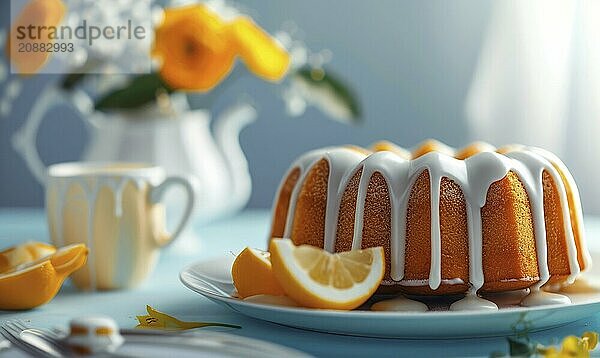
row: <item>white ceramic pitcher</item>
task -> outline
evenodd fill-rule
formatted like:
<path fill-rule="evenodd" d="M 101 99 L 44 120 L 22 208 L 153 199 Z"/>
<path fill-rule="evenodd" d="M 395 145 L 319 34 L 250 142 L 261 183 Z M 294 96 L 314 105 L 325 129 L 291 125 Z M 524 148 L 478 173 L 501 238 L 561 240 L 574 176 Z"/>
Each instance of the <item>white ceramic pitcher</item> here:
<path fill-rule="evenodd" d="M 210 112 L 203 110 L 191 110 L 184 94 L 171 95 L 171 113 L 163 113 L 155 106 L 148 106 L 140 110 L 109 113 L 94 111 L 92 101 L 86 93 L 79 90 L 65 91 L 50 85 L 41 94 L 35 103 L 26 122 L 13 136 L 13 146 L 22 156 L 31 172 L 43 185 L 46 181 L 46 166 L 40 158 L 36 144 L 39 126 L 49 111 L 58 106 L 67 106 L 80 114 L 90 132 L 90 141 L 81 158 L 85 161 L 119 161 L 152 163 L 163 167 L 168 175 L 195 177 L 197 185 L 195 220 L 206 221 L 231 214 L 243 208 L 249 199 L 251 191 L 251 180 L 246 159 L 238 141 L 240 131 L 256 118 L 256 110 L 248 104 L 237 104 L 224 111 L 214 125 L 214 134 L 210 129 Z"/>

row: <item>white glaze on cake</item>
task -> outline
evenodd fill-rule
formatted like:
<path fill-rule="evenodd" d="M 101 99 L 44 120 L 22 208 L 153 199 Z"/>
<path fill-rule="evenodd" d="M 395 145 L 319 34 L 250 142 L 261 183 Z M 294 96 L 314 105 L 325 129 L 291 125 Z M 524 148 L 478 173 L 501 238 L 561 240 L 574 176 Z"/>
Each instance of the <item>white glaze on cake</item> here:
<path fill-rule="evenodd" d="M 492 305 L 482 303 L 482 299 L 476 297 L 476 293 L 484 285 L 484 275 L 482 263 L 482 229 L 481 208 L 485 205 L 488 190 L 493 183 L 504 178 L 511 171 L 517 175 L 525 187 L 531 207 L 540 278 L 531 291 L 536 293 L 550 278 L 547 259 L 547 248 L 544 216 L 542 175 L 545 170 L 552 178 L 557 189 L 562 210 L 570 271 L 567 282 L 572 283 L 580 271 L 575 240 L 572 230 L 571 219 L 566 190 L 563 179 L 567 181 L 577 206 L 573 209 L 579 223 L 580 237 L 583 237 L 582 216 L 577 187 L 563 163 L 551 153 L 540 149 L 521 146 L 511 146 L 509 152 L 504 155 L 492 151 L 493 147 L 486 145 L 485 150 L 462 160 L 453 157 L 455 151 L 448 147 L 440 152 L 430 152 L 412 160 L 408 160 L 388 151 L 376 152 L 368 155 L 346 147 L 326 148 L 309 152 L 296 161 L 284 177 L 279 191 L 292 171 L 299 169 L 300 175 L 293 189 L 287 214 L 284 237 L 291 237 L 296 203 L 305 179 L 311 168 L 324 158 L 329 164 L 325 226 L 324 249 L 334 251 L 338 218 L 341 199 L 350 181 L 358 171 L 362 170 L 359 184 L 355 214 L 352 248 L 360 248 L 362 243 L 363 219 L 368 186 L 374 173 L 380 173 L 387 183 L 391 206 L 391 277 L 395 282 L 387 284 L 412 285 L 404 280 L 405 240 L 408 202 L 413 184 L 423 171 L 429 171 L 431 207 L 431 260 L 430 273 L 426 284 L 434 291 L 449 280 L 441 280 L 441 242 L 439 209 L 441 180 L 445 176 L 459 185 L 465 198 L 469 241 L 469 290 L 464 302 L 456 302 L 454 306 L 463 310 L 466 306 L 488 308 Z M 587 268 L 590 264 L 590 258 L 586 248 L 582 247 Z M 534 301 L 542 305 L 543 295 L 538 295 Z"/>

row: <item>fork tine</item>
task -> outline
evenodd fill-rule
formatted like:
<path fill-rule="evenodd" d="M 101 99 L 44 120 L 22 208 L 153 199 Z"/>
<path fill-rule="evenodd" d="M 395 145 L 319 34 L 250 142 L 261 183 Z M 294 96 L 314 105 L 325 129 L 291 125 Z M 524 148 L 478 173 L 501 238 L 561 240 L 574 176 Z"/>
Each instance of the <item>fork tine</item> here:
<path fill-rule="evenodd" d="M 22 334 L 24 330 L 30 331 L 32 335 L 34 332 L 39 330 L 27 326 L 27 324 L 20 320 L 9 320 L 0 326 L 8 334 L 14 339 L 10 341 L 16 346 L 23 347 L 23 349 L 27 349 L 29 353 L 36 357 L 56 357 L 56 355 L 48 352 L 23 338 Z M 34 334 L 39 338 L 43 340 L 47 344 L 53 345 L 54 349 L 58 352 L 59 356 L 68 356 L 67 351 L 61 348 L 62 342 L 46 336 L 42 337 L 38 334 Z"/>
<path fill-rule="evenodd" d="M 62 330 L 55 327 L 48 330 L 48 332 L 52 334 L 57 338 L 59 339 L 64 338 L 67 334 L 66 332 Z"/>
<path fill-rule="evenodd" d="M 4 326 L 5 330 L 9 331 L 9 333 L 19 338 L 20 338 L 20 334 L 22 331 L 23 330 L 19 329 L 14 322 L 15 321 L 7 321 Z"/>
<path fill-rule="evenodd" d="M 60 341 L 59 337 L 53 330 L 49 329 L 41 329 L 35 328 L 26 323 L 25 321 L 20 319 L 18 319 L 11 321 L 13 324 L 21 330 L 21 332 L 25 330 L 34 330 L 44 334 L 47 338 L 52 340 L 55 341 Z"/>
<path fill-rule="evenodd" d="M 21 319 L 17 319 L 12 322 L 18 323 L 17 324 L 25 329 L 30 328 L 31 328 L 31 325 L 27 324 L 25 320 Z"/>
<path fill-rule="evenodd" d="M 13 320 L 7 322 L 8 329 L 10 329 L 19 337 L 21 337 L 22 332 L 26 330 L 30 334 L 32 334 L 41 339 L 47 343 L 51 345 L 56 349 L 63 355 L 68 355 L 69 350 L 65 346 L 65 344 L 63 340 L 57 336 L 58 335 L 50 330 L 34 328 L 27 325 L 24 321 L 20 320 Z"/>
<path fill-rule="evenodd" d="M 6 338 L 14 347 L 22 351 L 31 356 L 35 357 L 41 353 L 35 348 L 21 340 L 19 337 L 15 337 L 5 326 L 4 324 L 0 326 L 0 334 Z"/>
<path fill-rule="evenodd" d="M 23 320 L 17 319 L 16 320 L 8 321 L 10 322 L 17 328 L 21 330 L 22 331 L 29 328 L 25 323 Z"/>
<path fill-rule="evenodd" d="M 62 336 L 52 329 L 40 329 L 39 331 L 43 332 L 45 334 L 55 340 L 61 341 L 60 340 L 65 337 L 63 336 Z"/>

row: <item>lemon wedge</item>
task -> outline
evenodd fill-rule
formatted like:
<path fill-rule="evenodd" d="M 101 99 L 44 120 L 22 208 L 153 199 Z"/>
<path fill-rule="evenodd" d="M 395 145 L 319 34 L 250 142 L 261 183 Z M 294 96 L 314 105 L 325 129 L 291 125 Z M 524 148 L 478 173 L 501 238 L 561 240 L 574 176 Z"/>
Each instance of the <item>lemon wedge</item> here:
<path fill-rule="evenodd" d="M 237 257 L 232 267 L 232 278 L 237 291 L 240 298 L 244 298 L 256 295 L 276 295 L 274 296 L 284 295 L 283 291 L 272 272 L 272 266 L 269 259 L 270 253 L 260 250 L 246 247 Z"/>
<path fill-rule="evenodd" d="M 3 273 L 18 266 L 32 262 L 46 256 L 52 255 L 56 250 L 55 246 L 39 242 L 28 242 L 23 244 L 7 248 L 0 252 L 0 273 Z"/>
<path fill-rule="evenodd" d="M 270 244 L 271 260 L 274 274 L 287 295 L 302 306 L 314 308 L 349 310 L 356 308 L 369 299 L 379 286 L 385 270 L 384 248 L 378 247 L 332 254 L 322 249 L 307 245 L 295 246 L 290 239 L 273 239 Z"/>
<path fill-rule="evenodd" d="M 75 244 L 61 248 L 51 255 L 26 264 L 20 265 L 0 274 L 0 310 L 18 310 L 34 308 L 50 301 L 56 294 L 67 276 L 85 264 L 88 252 L 86 246 L 82 244 Z"/>

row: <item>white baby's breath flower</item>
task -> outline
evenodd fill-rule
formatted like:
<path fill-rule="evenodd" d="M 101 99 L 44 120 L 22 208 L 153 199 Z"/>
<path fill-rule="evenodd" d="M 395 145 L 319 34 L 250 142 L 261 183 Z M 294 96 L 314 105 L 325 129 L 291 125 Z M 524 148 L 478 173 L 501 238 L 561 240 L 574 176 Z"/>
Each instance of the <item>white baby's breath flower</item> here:
<path fill-rule="evenodd" d="M 14 99 L 16 98 L 20 95 L 23 85 L 20 79 L 15 78 L 8 83 L 5 89 L 6 96 L 10 98 L 10 99 Z"/>
<path fill-rule="evenodd" d="M 0 117 L 8 117 L 10 114 L 12 110 L 11 102 L 6 98 L 2 98 L 1 100 L 0 98 Z"/>
<path fill-rule="evenodd" d="M 273 36 L 273 37 L 283 48 L 287 49 L 291 48 L 293 41 L 291 36 L 288 32 L 282 31 L 277 31 Z"/>
<path fill-rule="evenodd" d="M 305 111 L 307 106 L 307 102 L 297 90 L 294 86 L 290 86 L 282 91 L 282 95 L 284 102 L 286 106 L 286 112 L 289 116 L 296 117 L 301 116 Z"/>
<path fill-rule="evenodd" d="M 8 77 L 8 67 L 5 62 L 4 62 L 0 60 L 0 83 L 1 83 L 5 82 Z"/>
<path fill-rule="evenodd" d="M 168 7 L 178 7 L 185 6 L 198 3 L 198 0 L 172 0 L 168 3 Z"/>
<path fill-rule="evenodd" d="M 60 40 L 57 42 L 70 43 L 74 44 L 75 52 L 59 52 L 54 55 L 72 70 L 79 68 L 87 61 L 92 61 L 105 64 L 103 66 L 94 68 L 94 72 L 105 72 L 104 66 L 111 72 L 117 71 L 123 73 L 140 72 L 139 67 L 143 67 L 147 71 L 150 67 L 149 52 L 153 35 L 152 24 L 155 7 L 153 8 L 151 0 L 137 0 L 133 2 L 129 0 L 64 0 L 69 10 L 63 22 L 63 26 L 68 26 L 73 30 L 82 24 L 85 19 L 88 26 L 97 26 L 103 29 L 108 25 L 115 29 L 119 26 L 127 26 L 131 20 L 131 26 L 143 26 L 145 30 L 145 39 L 130 39 L 122 34 L 121 39 L 101 37 L 94 40 L 91 46 L 88 39 L 79 39 L 75 37 Z"/>
<path fill-rule="evenodd" d="M 290 55 L 291 59 L 291 67 L 295 69 L 302 67 L 307 64 L 308 56 L 308 48 L 304 47 L 302 43 L 299 42 L 288 51 Z"/>
<path fill-rule="evenodd" d="M 129 76 L 124 74 L 114 74 L 109 76 L 98 76 L 95 86 L 95 90 L 101 93 L 107 93 L 110 91 L 123 86 L 130 80 Z"/>
<path fill-rule="evenodd" d="M 300 37 L 299 34 L 300 31 L 298 26 L 295 22 L 291 20 L 287 20 L 282 24 L 281 29 L 282 31 L 287 33 L 291 35 L 289 36 Z"/>
<path fill-rule="evenodd" d="M 163 8 L 159 6 L 153 6 L 151 12 L 152 25 L 155 27 L 159 26 L 164 20 L 165 16 L 165 13 Z"/>
<path fill-rule="evenodd" d="M 227 21 L 231 21 L 235 19 L 241 15 L 238 9 L 234 7 L 229 5 L 227 1 L 223 0 L 210 0 L 205 2 L 205 5 L 219 15 L 223 20 Z"/>
<path fill-rule="evenodd" d="M 6 33 L 6 29 L 2 28 L 1 30 L 0 28 L 0 48 L 2 48 L 4 47 L 6 43 L 6 39 L 7 35 Z"/>

